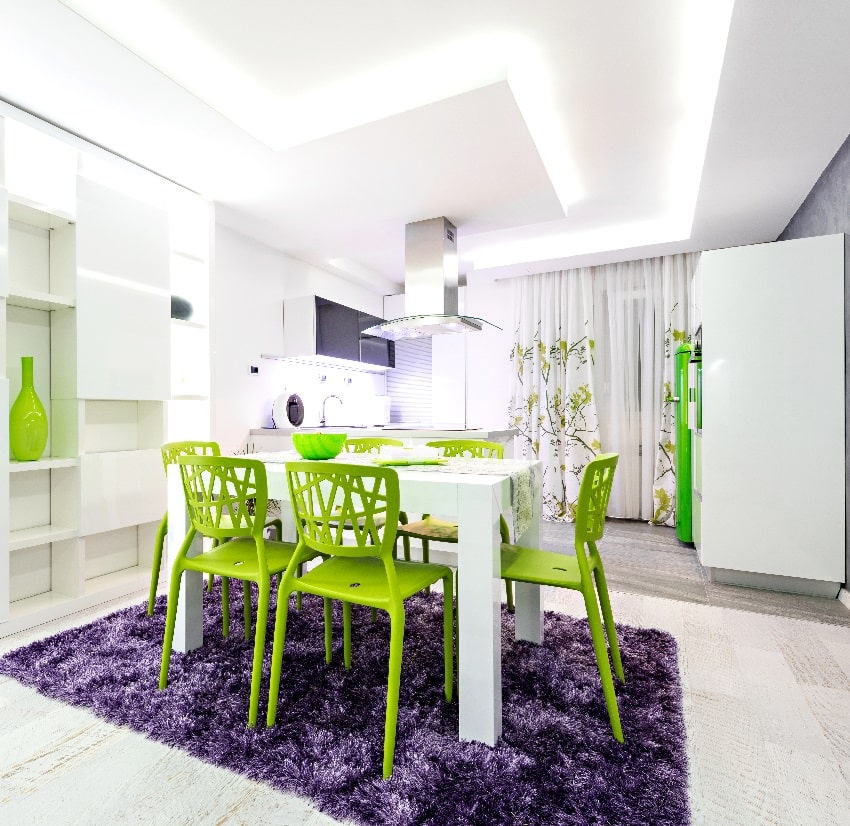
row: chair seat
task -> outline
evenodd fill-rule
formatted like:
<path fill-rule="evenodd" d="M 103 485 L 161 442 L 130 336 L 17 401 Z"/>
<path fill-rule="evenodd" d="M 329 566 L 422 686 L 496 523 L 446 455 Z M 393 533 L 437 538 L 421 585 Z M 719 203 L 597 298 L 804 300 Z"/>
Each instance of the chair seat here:
<path fill-rule="evenodd" d="M 503 543 L 501 547 L 501 576 L 506 579 L 553 586 L 581 590 L 581 576 L 576 556 L 540 550 Z"/>
<path fill-rule="evenodd" d="M 298 578 L 298 588 L 306 593 L 317 593 L 323 596 L 373 607 L 382 607 L 393 601 L 388 592 L 385 565 L 379 558 L 353 558 L 338 556 L 326 560 Z M 446 577 L 453 575 L 450 567 L 444 565 L 397 561 L 395 565 L 401 599 L 404 599 Z"/>
<path fill-rule="evenodd" d="M 397 532 L 398 536 L 406 536 L 414 538 L 453 543 L 458 543 L 458 524 L 430 516 L 429 517 L 399 526 Z"/>
<path fill-rule="evenodd" d="M 386 524 L 386 520 L 385 516 L 381 514 L 376 514 L 373 520 L 376 527 L 382 527 Z M 364 519 L 362 517 L 357 519 L 358 527 L 363 528 L 365 523 Z M 351 525 L 350 520 L 345 520 L 342 526 L 346 529 L 351 529 Z M 329 521 L 329 525 L 334 528 L 339 524 L 335 521 Z M 338 515 L 338 508 L 334 515 Z"/>
<path fill-rule="evenodd" d="M 189 570 L 196 570 L 230 578 L 255 580 L 259 573 L 256 545 L 253 538 L 233 538 L 195 557 L 188 557 L 183 561 L 182 568 Z M 296 547 L 295 543 L 266 540 L 264 544 L 269 573 L 278 573 L 284 571 L 287 567 Z"/>

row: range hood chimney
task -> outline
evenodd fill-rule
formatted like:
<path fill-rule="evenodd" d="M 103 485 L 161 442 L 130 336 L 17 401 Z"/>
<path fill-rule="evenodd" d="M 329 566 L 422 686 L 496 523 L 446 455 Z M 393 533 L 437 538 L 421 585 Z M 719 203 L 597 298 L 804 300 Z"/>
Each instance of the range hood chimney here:
<path fill-rule="evenodd" d="M 446 333 L 461 333 L 481 331 L 485 325 L 501 329 L 481 319 L 458 314 L 458 267 L 456 229 L 444 216 L 407 224 L 405 228 L 405 316 L 365 329 L 364 334 L 395 340 L 406 338 L 426 337 Z"/>

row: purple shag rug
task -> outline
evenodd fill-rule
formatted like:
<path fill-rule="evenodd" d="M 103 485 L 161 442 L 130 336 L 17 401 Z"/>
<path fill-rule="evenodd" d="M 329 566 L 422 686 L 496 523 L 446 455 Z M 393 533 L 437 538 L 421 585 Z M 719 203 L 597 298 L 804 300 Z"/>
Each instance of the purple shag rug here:
<path fill-rule="evenodd" d="M 675 639 L 659 630 L 617 626 L 627 682 L 617 690 L 626 744 L 618 744 L 612 736 L 586 621 L 546 612 L 544 646 L 514 641 L 512 617 L 503 610 L 503 735 L 496 747 L 457 741 L 458 703 L 445 703 L 442 686 L 442 596 L 417 595 L 408 601 L 394 775 L 386 782 L 381 777 L 389 623 L 383 613 L 373 625 L 368 609 L 354 609 L 353 668 L 347 673 L 342 666 L 341 610 L 335 605 L 334 663 L 325 665 L 321 600 L 305 595 L 302 611 L 290 610 L 277 725 L 265 729 L 267 686 L 264 681 L 257 729 L 246 729 L 252 646 L 242 638 L 241 589 L 231 588 L 231 637 L 221 638 L 220 589 L 205 595 L 204 620 L 205 645 L 194 653 L 172 655 L 168 689 L 157 690 L 166 601 L 160 596 L 153 617 L 146 616 L 144 603 L 23 647 L 0 658 L 0 671 L 52 698 L 87 709 L 106 720 L 273 787 L 309 798 L 328 815 L 365 824 L 488 824 L 676 826 L 689 823 L 686 747 Z M 267 682 L 273 618 L 271 614 L 264 676 Z"/>

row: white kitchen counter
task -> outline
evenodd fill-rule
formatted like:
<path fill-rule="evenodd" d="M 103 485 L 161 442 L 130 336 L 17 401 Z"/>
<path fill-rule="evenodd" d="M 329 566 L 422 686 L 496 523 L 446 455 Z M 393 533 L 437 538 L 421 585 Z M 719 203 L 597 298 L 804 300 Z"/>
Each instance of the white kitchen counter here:
<path fill-rule="evenodd" d="M 295 431 L 314 432 L 324 430 L 331 432 L 345 432 L 351 437 L 384 437 L 402 440 L 408 446 L 418 446 L 428 441 L 442 439 L 476 439 L 499 442 L 505 444 L 505 458 L 513 458 L 513 437 L 519 433 L 515 428 L 497 429 L 487 429 L 475 428 L 463 429 L 407 427 L 403 425 L 389 425 L 385 427 L 361 427 L 329 426 L 325 428 L 268 428 L 254 429 L 250 431 L 248 452 L 265 452 L 291 449 L 291 436 Z"/>

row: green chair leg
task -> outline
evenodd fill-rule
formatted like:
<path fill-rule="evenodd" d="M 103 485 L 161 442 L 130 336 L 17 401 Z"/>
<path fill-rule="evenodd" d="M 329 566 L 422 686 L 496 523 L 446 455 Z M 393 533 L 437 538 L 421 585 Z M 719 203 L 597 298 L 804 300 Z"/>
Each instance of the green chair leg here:
<path fill-rule="evenodd" d="M 383 766 L 383 778 L 388 779 L 392 774 L 394 759 L 401 667 L 405 620 L 404 611 L 390 611 L 390 647 L 384 743 Z"/>
<path fill-rule="evenodd" d="M 273 651 L 271 667 L 269 690 L 269 698 L 267 710 L 267 726 L 273 726 L 275 721 L 284 647 L 288 613 L 288 599 L 282 595 L 281 587 L 283 583 L 282 578 L 278 587 L 278 596 L 273 639 Z M 327 606 L 328 600 L 325 600 L 325 618 L 326 632 L 328 627 L 327 616 Z"/>
<path fill-rule="evenodd" d="M 262 671 L 265 643 L 268 607 L 269 603 L 269 582 L 267 578 L 258 583 L 258 608 L 253 657 L 248 726 L 250 728 L 255 728 L 257 719 L 260 688 L 262 680 Z"/>
<path fill-rule="evenodd" d="M 176 571 L 172 573 L 169 589 L 167 612 L 159 681 L 159 689 L 165 689 L 167 685 L 168 674 L 175 627 L 182 571 Z"/>
<path fill-rule="evenodd" d="M 147 610 L 147 615 L 152 615 L 158 586 L 160 573 L 163 550 L 168 527 L 168 516 L 166 512 L 159 525 L 156 536 L 154 554 L 152 562 L 151 580 Z"/>
<path fill-rule="evenodd" d="M 332 600 L 326 597 L 323 598 L 324 604 L 324 622 L 325 626 L 324 630 L 326 663 L 330 664 L 332 660 Z"/>
<path fill-rule="evenodd" d="M 301 591 L 297 591 L 296 594 L 296 609 L 300 611 L 302 608 L 302 603 L 303 595 Z M 297 567 L 297 576 L 301 577 L 303 573 L 303 565 L 299 564 Z M 279 585 L 283 580 L 283 574 L 281 574 L 279 578 Z"/>
<path fill-rule="evenodd" d="M 625 678 L 612 610 L 603 567 L 600 560 L 594 573 L 596 588 L 601 606 L 608 644 L 614 665 L 615 673 L 622 683 L 625 683 Z"/>
<path fill-rule="evenodd" d="M 623 743 L 624 740 L 606 642 L 595 594 L 592 590 L 589 594 L 583 590 L 583 594 L 595 653 L 612 731 L 616 740 Z"/>
<path fill-rule="evenodd" d="M 243 581 L 243 625 L 244 639 L 247 641 L 251 639 L 252 629 L 251 606 L 251 583 L 248 581 Z"/>
<path fill-rule="evenodd" d="M 444 646 L 444 689 L 446 700 L 450 703 L 453 697 L 454 675 L 454 623 L 453 576 L 453 574 L 443 578 Z"/>
<path fill-rule="evenodd" d="M 513 588 L 513 582 L 510 580 L 505 580 L 507 607 L 508 612 L 512 614 L 515 613 L 514 595 Z"/>
<path fill-rule="evenodd" d="M 351 628 L 352 606 L 350 602 L 343 602 L 344 634 L 344 666 L 346 670 L 350 670 L 352 662 L 351 655 Z"/>
<path fill-rule="evenodd" d="M 229 596 L 229 578 L 222 578 L 222 631 L 223 637 L 227 638 L 229 635 L 230 611 Z"/>

